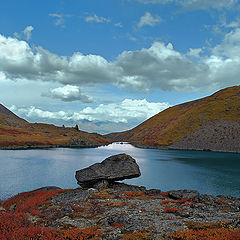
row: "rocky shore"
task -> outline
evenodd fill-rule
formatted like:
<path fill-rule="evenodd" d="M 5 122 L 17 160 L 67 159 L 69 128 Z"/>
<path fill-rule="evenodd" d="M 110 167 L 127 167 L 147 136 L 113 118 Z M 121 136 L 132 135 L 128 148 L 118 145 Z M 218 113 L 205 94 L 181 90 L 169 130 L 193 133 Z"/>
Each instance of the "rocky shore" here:
<path fill-rule="evenodd" d="M 27 201 L 33 200 L 36 194 L 44 195 L 47 191 L 54 195 L 50 200 L 41 203 L 33 212 L 30 207 L 25 211 L 29 214 L 29 218 L 32 223 L 37 224 L 45 228 L 62 230 L 71 229 L 93 229 L 100 233 L 95 239 L 107 239 L 111 240 L 118 239 L 179 239 L 172 237 L 176 232 L 180 233 L 183 231 L 215 230 L 224 229 L 228 230 L 231 229 L 239 233 L 240 229 L 240 199 L 229 196 L 216 196 L 201 194 L 193 190 L 181 190 L 162 192 L 156 189 L 147 190 L 143 187 L 128 185 L 122 183 L 119 183 L 108 186 L 110 188 L 99 190 L 91 188 L 87 189 L 79 188 L 71 190 L 60 190 L 56 187 L 48 187 L 33 191 L 28 193 L 24 193 L 2 203 L 0 207 L 1 214 L 16 211 L 20 205 L 22 197 L 27 195 Z M 224 238 L 215 238 L 218 239 L 226 239 Z"/>

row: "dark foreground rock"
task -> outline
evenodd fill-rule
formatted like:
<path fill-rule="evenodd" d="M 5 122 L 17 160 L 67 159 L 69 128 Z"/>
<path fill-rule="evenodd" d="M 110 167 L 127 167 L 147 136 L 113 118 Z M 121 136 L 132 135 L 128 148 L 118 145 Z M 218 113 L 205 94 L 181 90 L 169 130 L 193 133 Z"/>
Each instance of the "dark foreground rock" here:
<path fill-rule="evenodd" d="M 126 154 L 119 154 L 106 158 L 103 162 L 94 164 L 89 167 L 77 171 L 75 176 L 77 180 L 79 185 L 86 188 L 90 188 L 92 187 L 98 189 L 103 189 L 108 187 L 112 183 L 116 181 L 133 178 L 141 176 L 140 170 L 135 160 L 130 156 Z"/>

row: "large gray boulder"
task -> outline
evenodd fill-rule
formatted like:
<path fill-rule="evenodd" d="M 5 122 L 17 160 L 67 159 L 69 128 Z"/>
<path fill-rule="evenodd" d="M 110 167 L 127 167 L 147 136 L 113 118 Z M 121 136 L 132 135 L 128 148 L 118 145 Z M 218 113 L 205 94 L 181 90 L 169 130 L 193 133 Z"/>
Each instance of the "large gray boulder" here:
<path fill-rule="evenodd" d="M 89 167 L 77 171 L 75 176 L 77 180 L 79 185 L 83 187 L 94 187 L 100 189 L 107 188 L 109 183 L 112 183 L 116 181 L 138 177 L 141 175 L 139 167 L 134 159 L 130 156 L 126 154 L 117 154 L 119 155 L 110 156 L 100 163 L 93 164 Z"/>

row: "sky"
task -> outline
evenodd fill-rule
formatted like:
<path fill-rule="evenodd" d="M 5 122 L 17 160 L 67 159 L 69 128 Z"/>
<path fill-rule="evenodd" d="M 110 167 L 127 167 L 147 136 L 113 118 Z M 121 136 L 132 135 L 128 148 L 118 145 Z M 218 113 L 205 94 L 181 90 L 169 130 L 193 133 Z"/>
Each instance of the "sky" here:
<path fill-rule="evenodd" d="M 77 123 L 82 131 L 97 132 L 102 134 L 130 129 L 159 112 L 171 106 L 200 98 L 226 87 L 240 84 L 240 1 L 236 0 L 90 0 L 86 1 L 74 0 L 43 0 L 39 1 L 25 0 L 10 0 L 1 2 L 0 13 L 0 102 L 21 117 L 31 122 L 43 122 L 58 125 L 73 126 Z"/>

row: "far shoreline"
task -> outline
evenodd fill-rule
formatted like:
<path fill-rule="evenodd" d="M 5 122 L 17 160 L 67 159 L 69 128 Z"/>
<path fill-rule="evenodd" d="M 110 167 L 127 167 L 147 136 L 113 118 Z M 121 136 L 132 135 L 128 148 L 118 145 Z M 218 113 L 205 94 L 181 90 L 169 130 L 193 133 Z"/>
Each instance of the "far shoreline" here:
<path fill-rule="evenodd" d="M 239 154 L 240 154 L 240 152 L 232 151 L 211 150 L 209 149 L 180 149 L 174 148 L 170 146 L 152 145 L 146 145 L 135 142 L 124 142 L 122 141 L 118 142 L 114 142 L 113 140 L 113 142 L 101 144 L 87 145 L 42 145 L 18 146 L 14 146 L 0 147 L 0 150 L 26 150 L 43 149 L 48 150 L 46 149 L 61 148 L 95 148 L 103 146 L 107 146 L 114 143 L 125 144 L 130 144 L 135 147 L 137 148 L 146 149 L 152 149 L 167 150 L 186 151 L 208 152 L 224 153 Z"/>
<path fill-rule="evenodd" d="M 46 149 L 61 148 L 95 148 L 108 145 L 111 144 L 111 143 L 107 144 L 101 144 L 91 145 L 85 146 L 87 145 L 41 145 L 23 146 L 14 146 L 4 147 L 0 147 L 0 150 L 27 150 L 42 149 Z"/>

